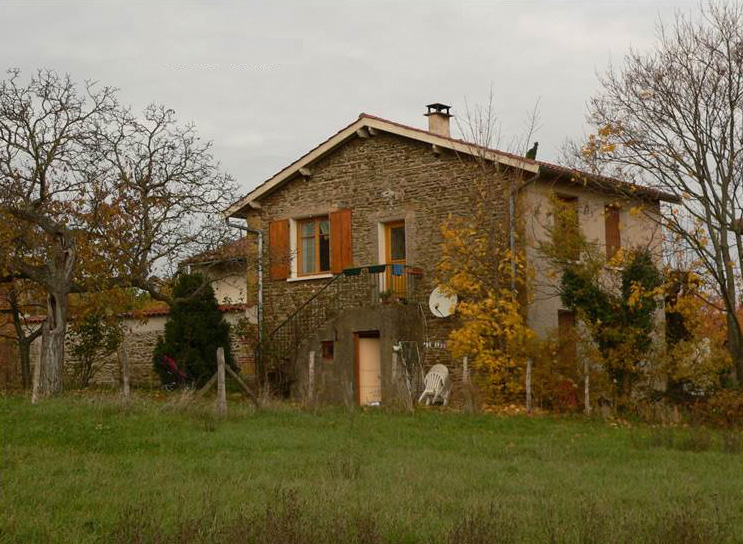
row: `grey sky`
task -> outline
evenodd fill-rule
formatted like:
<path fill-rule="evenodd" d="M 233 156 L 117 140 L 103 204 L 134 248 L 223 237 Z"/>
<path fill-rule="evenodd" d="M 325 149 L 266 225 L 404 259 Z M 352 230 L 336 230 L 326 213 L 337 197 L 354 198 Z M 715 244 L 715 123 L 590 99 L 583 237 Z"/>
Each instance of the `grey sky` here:
<path fill-rule="evenodd" d="M 296 3 L 264 4 L 221 2 L 179 4 L 172 2 L 0 2 L 0 70 L 18 66 L 27 72 L 42 66 L 69 73 L 77 80 L 92 79 L 121 88 L 121 100 L 139 109 L 153 100 L 174 107 L 182 121 L 194 121 L 202 135 L 215 141 L 215 155 L 247 191 L 365 112 L 422 128 L 426 127 L 424 104 L 439 101 L 453 105 L 452 114 L 463 114 L 465 98 L 470 105 L 485 102 L 492 83 L 495 110 L 502 121 L 503 146 L 507 148 L 509 136 L 520 132 L 527 113 L 541 97 L 540 159 L 555 160 L 563 139 L 582 136 L 586 100 L 597 89 L 596 70 L 603 71 L 611 58 L 618 62 L 631 45 L 641 49 L 652 43 L 658 17 L 671 21 L 675 10 L 695 11 L 696 1 L 658 2 L 527 2 L 399 4 L 359 3 Z"/>

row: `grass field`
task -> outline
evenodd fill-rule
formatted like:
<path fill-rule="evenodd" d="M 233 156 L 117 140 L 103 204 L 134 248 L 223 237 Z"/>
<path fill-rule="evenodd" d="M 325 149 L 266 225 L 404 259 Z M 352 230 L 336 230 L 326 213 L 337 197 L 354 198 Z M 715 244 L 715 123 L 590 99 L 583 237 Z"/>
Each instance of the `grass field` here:
<path fill-rule="evenodd" d="M 743 463 L 737 438 L 701 430 L 662 430 L 640 426 L 630 427 L 577 418 L 501 417 L 425 411 L 403 414 L 374 410 L 349 412 L 339 409 L 312 412 L 282 407 L 258 412 L 232 403 L 227 418 L 215 420 L 210 405 L 182 407 L 175 396 L 163 401 L 140 398 L 125 408 L 112 398 L 67 397 L 32 406 L 25 398 L 3 397 L 0 542 L 179 542 L 261 542 L 267 544 L 325 542 L 459 542 L 743 542 Z"/>

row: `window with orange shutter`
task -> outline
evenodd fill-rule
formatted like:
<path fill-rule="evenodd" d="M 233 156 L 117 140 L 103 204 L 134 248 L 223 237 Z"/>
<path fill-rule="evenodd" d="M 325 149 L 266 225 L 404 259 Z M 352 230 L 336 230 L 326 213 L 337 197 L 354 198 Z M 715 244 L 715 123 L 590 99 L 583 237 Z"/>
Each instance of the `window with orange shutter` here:
<path fill-rule="evenodd" d="M 322 216 L 297 221 L 297 237 L 298 275 L 302 276 L 330 272 L 330 245 L 331 241 L 330 230 L 330 222 L 328 216 Z"/>

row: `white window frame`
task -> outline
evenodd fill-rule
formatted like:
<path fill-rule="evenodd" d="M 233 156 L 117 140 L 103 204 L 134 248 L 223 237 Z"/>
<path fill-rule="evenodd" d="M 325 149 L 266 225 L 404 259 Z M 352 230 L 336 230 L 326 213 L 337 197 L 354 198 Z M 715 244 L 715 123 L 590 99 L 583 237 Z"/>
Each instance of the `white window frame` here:
<path fill-rule="evenodd" d="M 318 213 L 295 217 L 289 219 L 290 255 L 290 276 L 286 281 L 291 282 L 333 278 L 332 272 L 326 272 L 308 275 L 299 275 L 298 270 L 298 249 L 297 245 L 298 233 L 298 226 L 300 221 L 312 218 L 330 216 L 329 212 L 325 213 Z"/>

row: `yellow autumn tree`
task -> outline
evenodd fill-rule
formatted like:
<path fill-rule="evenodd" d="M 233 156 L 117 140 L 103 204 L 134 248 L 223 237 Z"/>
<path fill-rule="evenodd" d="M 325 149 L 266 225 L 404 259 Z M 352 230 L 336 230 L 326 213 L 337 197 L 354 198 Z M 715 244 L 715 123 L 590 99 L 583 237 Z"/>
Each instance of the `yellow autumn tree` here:
<path fill-rule="evenodd" d="M 513 400 L 524 392 L 525 347 L 535 335 L 526 325 L 519 293 L 524 292 L 525 262 L 521 254 L 510 249 L 508 222 L 493 212 L 493 187 L 484 181 L 476 190 L 472 214 L 466 217 L 450 216 L 442 226 L 443 242 L 441 260 L 438 267 L 438 279 L 445 290 L 458 295 L 460 301 L 457 308 L 460 325 L 450 333 L 448 345 L 452 356 L 457 359 L 467 356 L 473 380 L 484 393 L 487 401 L 496 403 Z"/>

